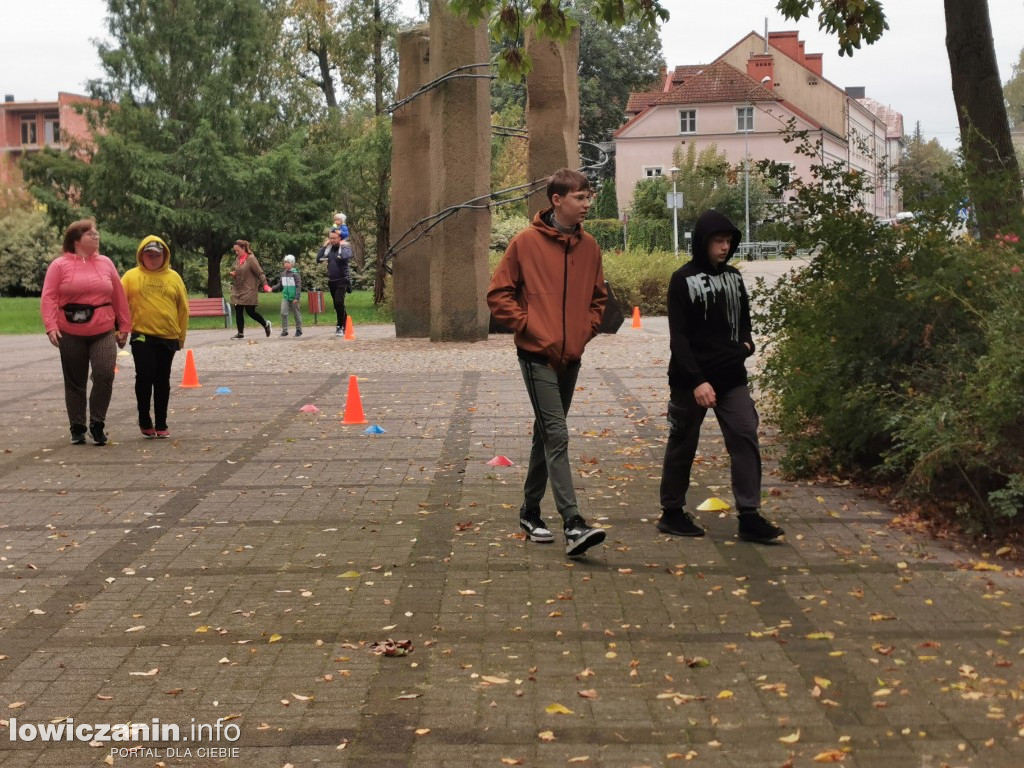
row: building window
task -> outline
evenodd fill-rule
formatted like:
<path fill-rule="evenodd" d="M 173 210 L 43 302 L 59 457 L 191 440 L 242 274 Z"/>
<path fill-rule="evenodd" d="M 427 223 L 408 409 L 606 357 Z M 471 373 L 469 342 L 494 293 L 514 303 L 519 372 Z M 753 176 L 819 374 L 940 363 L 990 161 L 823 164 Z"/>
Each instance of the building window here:
<path fill-rule="evenodd" d="M 737 132 L 749 132 L 753 131 L 753 106 L 736 107 L 737 123 Z"/>
<path fill-rule="evenodd" d="M 679 110 L 680 124 L 680 133 L 685 134 L 689 134 L 696 133 L 696 110 Z"/>
<path fill-rule="evenodd" d="M 659 177 L 663 175 L 663 168 L 659 166 L 657 167 L 644 167 L 644 173 L 645 177 L 650 178 Z"/>
<path fill-rule="evenodd" d="M 36 114 L 25 114 L 21 116 L 21 145 L 37 145 L 37 137 Z"/>
<path fill-rule="evenodd" d="M 54 145 L 60 143 L 60 130 L 59 113 L 44 113 L 44 140 L 47 145 Z"/>

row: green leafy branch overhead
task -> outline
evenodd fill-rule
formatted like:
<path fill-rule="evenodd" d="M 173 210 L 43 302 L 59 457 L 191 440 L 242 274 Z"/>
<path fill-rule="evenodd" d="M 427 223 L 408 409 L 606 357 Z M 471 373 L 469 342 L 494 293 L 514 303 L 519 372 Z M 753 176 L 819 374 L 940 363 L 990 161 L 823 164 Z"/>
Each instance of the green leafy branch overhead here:
<path fill-rule="evenodd" d="M 448 7 L 454 14 L 463 16 L 472 24 L 486 19 L 491 39 L 501 45 L 496 57 L 498 73 L 502 79 L 518 82 L 532 70 L 532 62 L 523 45 L 526 30 L 531 27 L 539 36 L 559 40 L 567 39 L 579 22 L 572 15 L 578 4 L 575 0 L 448 0 Z M 641 29 L 654 29 L 669 19 L 669 13 L 660 0 L 592 0 L 593 12 L 603 21 L 616 28 L 635 21 Z"/>
<path fill-rule="evenodd" d="M 838 37 L 840 55 L 852 55 L 854 48 L 860 49 L 862 41 L 870 45 L 876 42 L 889 27 L 883 9 L 881 0 L 779 0 L 776 7 L 786 17 L 795 21 L 809 16 L 817 4 L 819 10 L 817 19 L 819 28 L 830 34 L 834 34 Z"/>

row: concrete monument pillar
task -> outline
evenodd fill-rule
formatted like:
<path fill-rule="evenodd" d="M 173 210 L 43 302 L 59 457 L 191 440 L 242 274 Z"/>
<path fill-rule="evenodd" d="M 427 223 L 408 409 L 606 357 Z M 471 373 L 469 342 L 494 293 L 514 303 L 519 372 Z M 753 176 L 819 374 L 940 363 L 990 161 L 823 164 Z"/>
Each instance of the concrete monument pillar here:
<path fill-rule="evenodd" d="M 431 213 L 430 186 L 430 91 L 397 109 L 393 114 L 392 137 L 391 243 L 395 243 L 410 227 Z M 393 260 L 393 300 L 396 337 L 426 337 L 430 335 L 430 249 L 428 240 L 424 238 L 400 251 Z M 396 101 L 407 97 L 430 79 L 429 60 L 429 29 L 423 26 L 400 34 L 398 39 L 399 73 Z"/>
<path fill-rule="evenodd" d="M 424 195 L 429 188 L 430 208 L 435 212 L 477 198 L 484 208 L 459 210 L 430 232 L 430 337 L 432 341 L 474 341 L 487 339 L 489 312 L 486 303 L 486 289 L 489 281 L 488 256 L 491 217 L 486 198 L 490 190 L 490 81 L 484 78 L 465 78 L 446 81 L 431 92 L 430 109 L 429 185 L 417 185 Z M 481 22 L 474 26 L 448 12 L 445 0 L 430 0 L 430 76 L 432 80 L 462 65 L 489 62 L 486 26 Z M 489 74 L 488 67 L 465 70 L 473 74 Z"/>
<path fill-rule="evenodd" d="M 564 43 L 545 38 L 539 38 L 531 27 L 526 32 L 526 49 L 533 61 L 533 69 L 526 77 L 527 97 L 526 126 L 530 135 L 527 164 L 527 178 L 531 180 L 548 176 L 556 170 L 565 167 L 575 169 L 580 166 L 578 145 L 580 120 L 578 74 L 579 46 L 579 27 Z M 549 205 L 543 186 L 528 198 L 529 217 Z"/>

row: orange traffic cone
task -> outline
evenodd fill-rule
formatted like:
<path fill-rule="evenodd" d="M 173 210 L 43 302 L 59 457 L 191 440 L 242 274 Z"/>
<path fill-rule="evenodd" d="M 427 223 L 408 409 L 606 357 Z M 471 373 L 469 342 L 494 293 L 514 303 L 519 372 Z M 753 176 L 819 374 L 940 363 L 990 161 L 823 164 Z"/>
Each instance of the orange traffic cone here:
<path fill-rule="evenodd" d="M 350 375 L 344 415 L 343 424 L 368 424 L 363 411 L 356 375 Z"/>
<path fill-rule="evenodd" d="M 642 328 L 641 317 L 640 310 L 638 306 L 634 306 L 633 310 L 632 323 L 632 328 L 637 329 Z"/>
<path fill-rule="evenodd" d="M 189 348 L 186 352 L 186 360 L 182 383 L 179 387 L 186 388 L 196 388 L 201 386 L 198 379 L 194 358 L 193 351 Z"/>
<path fill-rule="evenodd" d="M 351 316 L 346 316 L 346 322 L 344 336 L 344 340 L 355 340 L 354 329 L 353 324 Z"/>

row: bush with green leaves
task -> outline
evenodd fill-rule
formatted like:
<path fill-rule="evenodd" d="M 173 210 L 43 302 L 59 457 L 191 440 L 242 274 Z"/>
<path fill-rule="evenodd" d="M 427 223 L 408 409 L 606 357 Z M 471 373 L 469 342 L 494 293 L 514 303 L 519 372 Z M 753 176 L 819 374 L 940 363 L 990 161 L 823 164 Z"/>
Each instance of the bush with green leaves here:
<path fill-rule="evenodd" d="M 673 272 L 685 263 L 686 259 L 676 259 L 671 251 L 662 250 L 646 251 L 632 249 L 627 251 L 615 250 L 603 253 L 603 266 L 605 277 L 612 287 L 627 317 L 633 306 L 639 307 L 643 315 L 654 316 L 663 316 L 667 314 L 667 293 L 669 280 Z"/>
<path fill-rule="evenodd" d="M 16 209 L 5 214 L 0 222 L 0 296 L 36 296 L 41 293 L 43 280 L 50 262 L 61 253 L 61 239 L 55 228 L 51 226 L 44 212 L 37 209 L 28 210 Z"/>
<path fill-rule="evenodd" d="M 592 219 L 588 218 L 584 224 L 585 230 L 594 237 L 602 251 L 621 249 L 623 245 L 623 224 L 617 219 Z"/>
<path fill-rule="evenodd" d="M 813 166 L 813 180 L 793 183 L 796 193 L 788 235 L 801 248 L 813 249 L 816 255 L 807 267 L 755 292 L 755 328 L 766 335 L 761 381 L 768 395 L 768 413 L 784 436 L 783 468 L 795 474 L 840 473 L 884 479 L 907 494 L 930 498 L 958 511 L 967 528 L 981 531 L 1019 520 L 1024 501 L 1024 359 L 1015 348 L 1024 333 L 1024 254 L 1015 234 L 985 243 L 952 237 L 956 219 L 955 203 L 937 204 L 907 226 L 887 227 L 858 204 L 870 190 L 868 179 L 837 164 Z M 947 201 L 963 199 L 963 189 L 950 189 Z M 800 150 L 814 157 L 816 148 L 805 143 Z"/>

